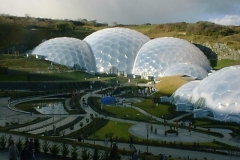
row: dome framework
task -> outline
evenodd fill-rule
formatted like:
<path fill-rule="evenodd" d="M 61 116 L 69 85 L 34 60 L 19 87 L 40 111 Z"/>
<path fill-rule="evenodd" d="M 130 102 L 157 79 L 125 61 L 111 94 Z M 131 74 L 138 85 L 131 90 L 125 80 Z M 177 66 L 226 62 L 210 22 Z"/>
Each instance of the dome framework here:
<path fill-rule="evenodd" d="M 210 111 L 211 115 L 212 116 L 216 119 L 222 121 L 229 121 L 240 122 L 240 73 L 240 66 L 238 65 L 236 66 L 226 67 L 222 69 L 211 74 L 200 82 L 198 86 L 194 88 L 192 95 L 192 103 L 194 104 L 194 108 L 197 109 L 206 109 Z"/>
<path fill-rule="evenodd" d="M 132 72 L 134 62 L 137 54 L 139 50 L 142 46 L 144 44 L 151 39 L 139 32 L 130 29 L 124 28 L 120 28 L 116 27 L 118 28 L 111 28 L 103 29 L 99 31 L 95 32 L 88 36 L 84 39 L 90 46 L 93 52 L 96 62 L 97 71 L 100 72 L 104 72 L 108 73 L 109 71 L 112 67 L 117 67 L 118 71 L 122 71 L 126 74 L 131 74 Z"/>
<path fill-rule="evenodd" d="M 178 38 L 168 37 L 164 37 L 162 38 L 158 38 L 151 40 L 143 45 L 139 51 L 135 61 L 133 70 L 133 74 L 140 75 L 144 73 L 146 73 L 150 76 L 158 77 L 162 77 L 164 73 L 167 69 L 173 65 L 181 63 L 193 64 L 201 67 L 207 71 L 211 69 L 209 62 L 207 58 L 203 53 L 202 51 L 192 44 L 185 40 L 180 39 Z"/>
<path fill-rule="evenodd" d="M 96 72 L 96 67 L 95 60 L 92 53 L 90 48 L 87 43 L 78 39 L 74 38 L 65 37 L 61 37 L 59 38 L 54 38 L 46 41 L 42 43 L 33 50 L 32 54 L 37 56 L 37 57 L 41 58 L 66 66 L 70 68 L 74 68 L 74 65 L 78 65 L 81 68 L 89 72 Z"/>

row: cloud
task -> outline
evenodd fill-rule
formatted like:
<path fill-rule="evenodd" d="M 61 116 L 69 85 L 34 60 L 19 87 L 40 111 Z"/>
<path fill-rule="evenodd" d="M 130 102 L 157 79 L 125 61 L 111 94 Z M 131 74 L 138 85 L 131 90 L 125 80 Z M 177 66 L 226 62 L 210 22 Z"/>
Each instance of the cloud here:
<path fill-rule="evenodd" d="M 217 24 L 223 25 L 236 26 L 240 26 L 240 15 L 227 15 L 221 18 L 210 19 L 209 21 L 213 22 Z"/>
<path fill-rule="evenodd" d="M 114 22 L 121 24 L 139 24 L 150 23 L 154 24 L 180 22 L 189 22 L 206 21 L 210 19 L 215 19 L 229 15 L 240 15 L 240 0 L 166 0 L 39 0 L 1 0 L 0 3 L 0 9 L 1 13 L 19 16 L 23 16 L 27 13 L 34 17 L 61 19 L 69 19 L 76 20 L 79 18 L 90 20 L 96 20 L 99 22 L 106 22 L 110 24 Z"/>

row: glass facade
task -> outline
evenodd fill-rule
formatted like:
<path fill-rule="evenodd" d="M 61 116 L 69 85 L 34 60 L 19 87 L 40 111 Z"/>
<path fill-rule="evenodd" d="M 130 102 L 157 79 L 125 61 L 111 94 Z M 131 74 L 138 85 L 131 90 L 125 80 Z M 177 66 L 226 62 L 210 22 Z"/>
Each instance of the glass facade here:
<path fill-rule="evenodd" d="M 34 49 L 32 53 L 33 55 L 37 55 L 37 57 L 41 58 L 66 66 L 70 68 L 74 68 L 72 67 L 77 64 L 80 68 L 84 69 L 90 72 L 96 72 L 96 67 L 95 60 L 90 48 L 86 42 L 75 38 L 62 37 L 60 38 L 56 38 L 48 40 L 42 43 Z"/>
<path fill-rule="evenodd" d="M 133 73 L 137 75 L 141 75 L 143 72 L 147 72 L 149 76 L 150 75 L 156 77 L 162 77 L 164 73 L 167 69 L 173 65 L 181 63 L 184 63 L 197 65 L 208 71 L 211 69 L 209 62 L 207 58 L 203 53 L 202 51 L 192 44 L 185 40 L 180 39 L 178 38 L 168 37 L 164 37 L 162 38 L 158 38 L 151 40 L 143 45 L 138 53 L 137 57 L 134 64 Z"/>
<path fill-rule="evenodd" d="M 193 64 L 181 63 L 180 64 L 176 64 L 171 66 L 168 68 L 167 69 L 163 74 L 163 76 L 181 75 L 186 75 L 192 77 L 194 79 L 198 79 L 200 80 L 205 78 L 206 76 L 207 78 L 208 72 L 206 70 L 199 66 Z"/>
<path fill-rule="evenodd" d="M 175 104 L 175 105 L 180 103 L 184 104 L 188 104 L 192 101 L 190 101 L 192 94 L 193 89 L 198 85 L 200 81 L 193 81 L 189 82 L 183 85 L 177 89 L 171 97 L 172 100 L 171 103 Z"/>
<path fill-rule="evenodd" d="M 150 40 L 148 37 L 139 32 L 130 29 L 124 28 L 107 28 L 93 33 L 85 38 L 84 41 L 86 41 L 92 49 L 96 62 L 97 71 L 100 72 L 106 72 L 108 73 L 111 67 L 115 67 L 119 70 L 117 71 L 126 72 L 123 74 L 131 74 L 132 72 L 134 62 L 137 54 L 139 50 L 142 46 L 144 44 Z"/>
<path fill-rule="evenodd" d="M 223 121 L 231 121 L 240 122 L 240 71 L 240 67 L 239 65 L 237 66 L 233 66 L 224 68 L 211 74 L 200 82 L 193 90 L 192 95 L 192 104 L 193 102 L 195 108 L 205 108 L 211 110 L 214 118 Z"/>

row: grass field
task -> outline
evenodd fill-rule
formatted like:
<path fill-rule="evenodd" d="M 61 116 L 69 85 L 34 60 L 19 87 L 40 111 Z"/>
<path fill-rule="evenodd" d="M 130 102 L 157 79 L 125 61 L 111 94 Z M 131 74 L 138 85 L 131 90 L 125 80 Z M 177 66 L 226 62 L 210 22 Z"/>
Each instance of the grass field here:
<path fill-rule="evenodd" d="M 177 76 L 173 76 L 163 77 L 159 79 L 159 83 L 157 83 L 156 82 L 155 87 L 162 95 L 166 95 L 169 96 L 173 94 L 179 87 L 188 82 L 193 80 L 192 78 L 188 77 L 183 77 L 180 75 L 175 75 Z"/>
<path fill-rule="evenodd" d="M 128 129 L 132 124 L 120 122 L 110 121 L 106 125 L 96 132 L 95 131 L 95 135 L 94 134 L 90 135 L 89 138 L 94 138 L 94 136 L 95 136 L 99 139 L 102 139 L 102 141 L 107 133 L 110 137 L 111 135 L 114 140 L 117 135 L 119 140 L 124 140 L 124 141 L 128 140 L 130 136 L 132 136 L 128 131 Z"/>
<path fill-rule="evenodd" d="M 217 66 L 213 68 L 215 69 L 219 69 L 230 66 L 236 65 L 240 65 L 240 61 L 235 60 L 223 59 L 222 60 L 218 60 L 217 62 Z"/>
<path fill-rule="evenodd" d="M 125 107 L 109 106 L 103 106 L 104 110 L 105 110 L 112 113 L 116 115 L 115 118 L 127 119 L 131 120 L 140 121 L 146 121 L 148 120 L 148 116 L 145 115 L 138 111 L 133 108 Z"/>
<path fill-rule="evenodd" d="M 145 99 L 141 102 L 136 103 L 132 103 L 132 105 L 140 108 L 148 113 L 157 117 L 164 115 L 170 114 L 170 112 L 168 110 L 169 106 L 163 104 L 159 104 L 156 106 L 153 104 L 152 99 Z"/>

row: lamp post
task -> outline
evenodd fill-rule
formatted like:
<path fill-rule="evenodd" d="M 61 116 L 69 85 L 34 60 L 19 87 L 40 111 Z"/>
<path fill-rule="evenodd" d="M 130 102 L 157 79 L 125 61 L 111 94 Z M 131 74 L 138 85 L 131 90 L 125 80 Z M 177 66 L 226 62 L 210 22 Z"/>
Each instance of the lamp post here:
<path fill-rule="evenodd" d="M 147 148 L 147 154 L 148 152 L 148 144 L 149 132 L 149 124 L 147 122 L 146 126 L 147 134 L 147 144 L 146 142 Z"/>
<path fill-rule="evenodd" d="M 55 123 L 54 118 L 54 103 L 52 107 L 53 107 L 53 134 L 55 134 L 55 126 L 54 121 Z"/>
<path fill-rule="evenodd" d="M 95 131 L 94 133 L 94 146 L 95 144 L 95 137 L 96 139 Z"/>

